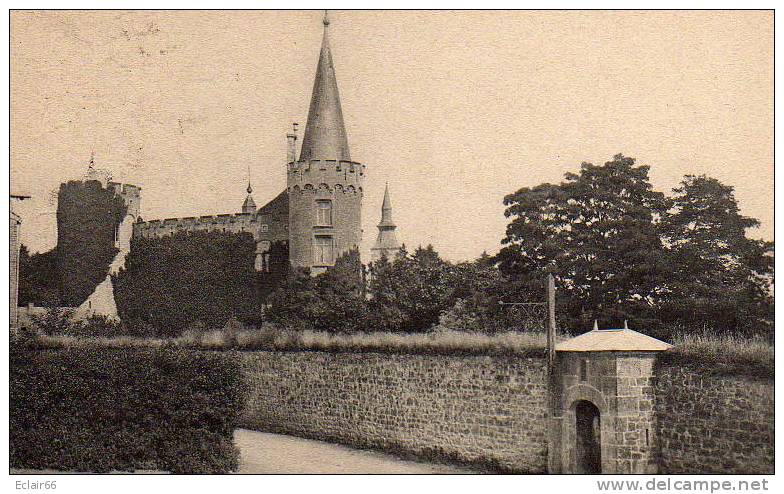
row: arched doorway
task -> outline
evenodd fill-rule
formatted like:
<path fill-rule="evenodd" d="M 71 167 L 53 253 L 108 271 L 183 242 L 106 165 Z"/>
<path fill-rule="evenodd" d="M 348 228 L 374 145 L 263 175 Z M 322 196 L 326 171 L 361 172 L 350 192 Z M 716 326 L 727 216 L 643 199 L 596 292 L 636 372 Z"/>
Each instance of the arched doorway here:
<path fill-rule="evenodd" d="M 601 422 L 600 412 L 596 405 L 588 401 L 580 400 L 575 406 L 576 424 L 576 473 L 587 474 L 597 474 L 601 473 Z"/>

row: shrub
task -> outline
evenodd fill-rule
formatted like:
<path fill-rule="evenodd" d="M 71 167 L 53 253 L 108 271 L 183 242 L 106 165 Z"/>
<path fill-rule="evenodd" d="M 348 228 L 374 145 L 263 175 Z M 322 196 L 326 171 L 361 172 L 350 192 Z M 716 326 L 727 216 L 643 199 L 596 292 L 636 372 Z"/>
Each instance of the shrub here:
<path fill-rule="evenodd" d="M 237 469 L 239 453 L 232 443 L 232 434 L 246 397 L 238 357 L 231 352 L 212 353 L 168 347 L 99 345 L 84 339 L 70 338 L 81 343 L 49 348 L 13 345 L 10 358 L 10 463 L 13 468 L 70 470 L 94 472 L 125 471 L 152 469 L 181 473 L 222 473 Z"/>
<path fill-rule="evenodd" d="M 362 331 L 368 320 L 368 309 L 362 286 L 362 267 L 358 249 L 353 249 L 339 257 L 333 267 L 313 278 L 307 271 L 298 270 L 291 272 L 283 287 L 273 293 L 269 298 L 270 306 L 266 313 L 269 320 L 286 326 L 312 330 L 316 329 L 333 333 Z"/>
<path fill-rule="evenodd" d="M 63 335 L 70 334 L 71 330 L 75 323 L 73 320 L 73 309 L 54 306 L 52 307 L 47 307 L 43 315 L 33 315 L 32 318 L 33 325 L 41 332 L 46 335 Z"/>

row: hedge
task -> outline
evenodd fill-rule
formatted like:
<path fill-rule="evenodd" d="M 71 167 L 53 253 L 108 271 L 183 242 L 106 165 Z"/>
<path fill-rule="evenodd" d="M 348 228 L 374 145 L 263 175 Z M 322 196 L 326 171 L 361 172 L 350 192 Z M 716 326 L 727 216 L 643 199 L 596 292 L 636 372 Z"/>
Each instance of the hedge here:
<path fill-rule="evenodd" d="M 156 470 L 174 473 L 224 473 L 236 470 L 239 464 L 239 452 L 231 438 L 246 397 L 246 388 L 242 378 L 238 356 L 233 352 L 203 352 L 165 347 L 160 348 L 83 346 L 43 349 L 31 346 L 12 345 L 10 360 L 10 466 L 21 469 L 49 469 L 89 472 Z"/>
<path fill-rule="evenodd" d="M 184 330 L 196 324 L 212 327 L 222 327 L 232 316 L 249 323 L 258 323 L 262 312 L 254 266 L 256 244 L 251 233 L 213 232 L 181 232 L 161 238 L 134 238 L 124 268 L 113 278 L 115 298 L 120 318 L 130 327 L 130 334 L 149 336 L 178 336 Z M 148 327 L 153 331 L 139 330 Z"/>

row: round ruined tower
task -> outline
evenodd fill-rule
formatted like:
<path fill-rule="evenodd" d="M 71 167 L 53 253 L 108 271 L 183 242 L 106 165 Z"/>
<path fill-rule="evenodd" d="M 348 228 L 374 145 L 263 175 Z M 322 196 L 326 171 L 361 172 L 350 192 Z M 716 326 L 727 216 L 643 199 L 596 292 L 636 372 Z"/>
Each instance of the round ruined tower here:
<path fill-rule="evenodd" d="M 289 199 L 289 254 L 292 267 L 308 267 L 313 274 L 325 271 L 342 254 L 360 245 L 362 236 L 361 221 L 361 206 L 363 194 L 364 165 L 351 160 L 331 53 L 329 45 L 329 20 L 325 14 L 323 39 L 317 67 L 306 127 L 302 142 L 299 158 L 295 160 L 291 146 L 287 168 L 287 187 Z"/>

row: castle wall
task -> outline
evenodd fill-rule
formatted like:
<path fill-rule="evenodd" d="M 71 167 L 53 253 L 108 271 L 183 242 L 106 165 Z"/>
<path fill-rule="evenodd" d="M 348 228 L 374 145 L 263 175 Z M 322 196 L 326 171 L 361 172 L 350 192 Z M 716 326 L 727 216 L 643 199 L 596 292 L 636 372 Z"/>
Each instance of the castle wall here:
<path fill-rule="evenodd" d="M 267 224 L 254 215 L 243 213 L 227 214 L 210 216 L 175 218 L 169 218 L 162 220 L 153 220 L 134 224 L 133 231 L 134 236 L 148 238 L 156 238 L 181 232 L 218 231 L 235 233 L 248 232 L 254 234 L 254 239 L 261 234 L 262 225 Z"/>
<path fill-rule="evenodd" d="M 356 446 L 491 465 L 518 472 L 543 473 L 547 470 L 547 399 L 545 359 L 540 357 L 405 355 L 400 354 L 254 351 L 242 353 L 244 372 L 250 387 L 250 395 L 242 420 L 242 426 L 252 429 L 296 435 Z"/>
<path fill-rule="evenodd" d="M 289 235 L 290 261 L 293 267 L 310 267 L 313 273 L 322 272 L 328 264 L 316 264 L 313 247 L 316 235 L 332 237 L 335 258 L 349 250 L 360 245 L 362 237 L 361 218 L 361 209 L 363 193 L 364 165 L 348 161 L 324 160 L 309 160 L 311 161 L 289 163 L 287 177 L 289 200 Z M 317 200 L 332 200 L 332 225 L 327 227 L 317 224 Z"/>
<path fill-rule="evenodd" d="M 269 211 L 256 214 L 247 213 L 225 214 L 210 216 L 174 218 L 133 223 L 133 237 L 158 238 L 183 232 L 216 231 L 220 232 L 237 233 L 248 232 L 252 234 L 257 243 L 255 269 L 259 271 L 273 269 L 270 265 L 271 261 L 269 254 L 272 242 L 288 242 L 288 214 L 284 203 L 281 208 L 273 207 Z"/>
<path fill-rule="evenodd" d="M 302 351 L 281 352 L 251 351 L 242 353 L 243 370 L 251 392 L 241 420 L 242 427 L 412 455 L 479 464 L 510 471 L 530 473 L 569 473 L 574 453 L 573 404 L 583 399 L 595 403 L 601 412 L 602 469 L 603 473 L 724 474 L 769 474 L 773 472 L 774 419 L 773 382 L 739 377 L 719 377 L 692 369 L 655 364 L 655 355 L 636 354 L 625 356 L 593 354 L 582 378 L 579 361 L 585 354 L 560 360 L 557 374 L 564 384 L 556 387 L 556 399 L 565 406 L 555 420 L 549 415 L 546 361 L 543 357 L 507 356 L 461 356 Z M 558 461 L 548 460 L 548 451 L 561 457 Z"/>
<path fill-rule="evenodd" d="M 774 381 L 770 380 L 739 377 L 716 376 L 700 370 L 665 364 L 658 367 L 656 392 L 656 410 L 660 448 L 660 473 L 669 474 L 697 473 L 706 474 L 772 474 L 774 470 Z"/>

